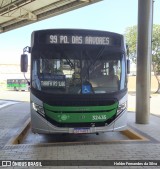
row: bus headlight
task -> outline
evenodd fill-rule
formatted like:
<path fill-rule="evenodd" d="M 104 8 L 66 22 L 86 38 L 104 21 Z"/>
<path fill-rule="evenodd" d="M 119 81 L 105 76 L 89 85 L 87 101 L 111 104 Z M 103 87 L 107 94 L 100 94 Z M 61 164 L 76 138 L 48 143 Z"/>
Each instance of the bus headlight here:
<path fill-rule="evenodd" d="M 45 115 L 45 113 L 43 107 L 34 103 L 32 103 L 32 106 L 34 110 L 44 117 Z"/>
<path fill-rule="evenodd" d="M 127 108 L 127 102 L 123 102 L 125 103 L 119 104 L 117 111 L 117 115 L 118 115 L 122 112 Z"/>

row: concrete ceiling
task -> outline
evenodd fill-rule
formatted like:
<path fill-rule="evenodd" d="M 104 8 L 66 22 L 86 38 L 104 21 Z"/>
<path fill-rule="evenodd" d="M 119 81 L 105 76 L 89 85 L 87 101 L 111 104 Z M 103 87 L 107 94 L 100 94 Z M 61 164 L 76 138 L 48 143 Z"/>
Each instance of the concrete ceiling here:
<path fill-rule="evenodd" d="M 102 0 L 0 0 L 0 33 L 3 33 L 20 27 L 33 23 L 37 22 L 41 20 L 49 18 L 75 9 L 88 5 L 101 1 Z"/>

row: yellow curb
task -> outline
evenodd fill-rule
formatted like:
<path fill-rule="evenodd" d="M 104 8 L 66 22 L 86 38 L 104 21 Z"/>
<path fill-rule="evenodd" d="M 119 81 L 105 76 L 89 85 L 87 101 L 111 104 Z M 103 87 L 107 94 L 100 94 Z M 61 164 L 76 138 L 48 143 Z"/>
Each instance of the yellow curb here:
<path fill-rule="evenodd" d="M 11 138 L 7 144 L 21 144 L 22 140 L 23 141 L 25 137 L 26 136 L 31 124 L 31 122 L 30 118 L 24 123 L 23 127 L 19 130 L 15 136 Z"/>
<path fill-rule="evenodd" d="M 123 135 L 127 136 L 130 140 L 139 141 L 147 141 L 149 140 L 145 137 L 141 135 L 133 130 L 129 128 L 129 129 L 122 131 L 121 132 Z"/>
<path fill-rule="evenodd" d="M 124 140 L 120 140 L 104 141 L 97 141 L 96 143 L 103 143 L 101 144 L 105 143 L 116 142 L 114 143 L 122 142 L 139 141 L 149 141 L 149 140 L 132 129 L 130 128 L 126 129 L 128 130 L 120 131 L 121 135 L 122 134 L 128 138 L 129 138 L 129 140 L 125 139 Z M 29 130 L 31 124 L 30 121 L 30 117 L 25 123 L 21 129 L 21 130 L 18 131 L 16 135 L 12 138 L 11 138 L 7 144 L 8 145 L 10 145 L 21 144 L 25 137 L 26 137 Z M 95 143 L 93 140 L 93 142 L 89 141 L 90 142 L 70 142 L 64 143 L 69 145 L 74 144 L 91 143 Z M 56 143 L 43 143 L 43 145 L 46 144 L 58 144 Z M 57 143 L 60 144 L 65 144 L 61 142 L 62 143 Z"/>
<path fill-rule="evenodd" d="M 135 111 L 135 108 L 127 108 L 127 111 Z"/>

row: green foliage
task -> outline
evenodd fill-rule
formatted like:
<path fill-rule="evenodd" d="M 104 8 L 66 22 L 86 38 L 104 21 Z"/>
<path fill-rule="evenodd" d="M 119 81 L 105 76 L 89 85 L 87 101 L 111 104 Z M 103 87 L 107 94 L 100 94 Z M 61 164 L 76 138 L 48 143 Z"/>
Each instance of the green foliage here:
<path fill-rule="evenodd" d="M 137 26 L 132 26 L 134 27 L 130 27 L 126 28 L 125 35 L 126 41 L 129 47 L 129 55 L 131 59 L 135 62 L 136 62 L 136 53 L 137 39 Z"/>
<path fill-rule="evenodd" d="M 153 31 L 152 46 L 152 59 L 153 65 L 156 67 L 154 67 L 157 74 L 160 74 L 160 25 L 154 25 L 153 27 Z"/>
<path fill-rule="evenodd" d="M 153 25 L 153 29 L 152 42 L 152 61 L 154 68 L 156 74 L 160 74 L 160 25 Z M 131 58 L 133 62 L 136 62 L 137 54 L 136 55 L 137 51 L 136 53 L 137 47 L 137 26 L 134 26 L 126 28 L 125 35 L 127 45 L 128 43 L 129 49 L 129 54 L 130 60 Z"/>

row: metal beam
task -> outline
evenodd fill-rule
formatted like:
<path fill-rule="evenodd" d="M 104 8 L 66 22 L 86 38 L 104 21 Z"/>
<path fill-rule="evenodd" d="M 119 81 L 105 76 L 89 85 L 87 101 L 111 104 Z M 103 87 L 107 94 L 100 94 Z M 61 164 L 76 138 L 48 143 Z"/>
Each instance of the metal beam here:
<path fill-rule="evenodd" d="M 94 0 L 87 2 L 85 0 L 85 2 L 77 0 L 62 0 L 55 3 L 54 3 L 48 6 L 42 8 L 38 10 L 32 11 L 32 14 L 34 14 L 36 18 L 34 21 L 34 19 L 30 20 L 27 18 L 24 17 L 27 15 L 19 17 L 19 19 L 13 19 L 3 23 L 1 25 L 3 29 L 3 33 L 4 32 L 20 27 L 33 23 L 37 21 L 43 20 L 57 15 L 70 11 L 81 7 L 95 3 L 100 1 L 102 0 Z M 21 17 L 23 18 L 25 19 L 21 20 Z M 53 8 L 50 8 L 51 7 Z"/>
<path fill-rule="evenodd" d="M 153 0 L 139 0 L 138 3 L 138 36 L 137 55 L 137 68 L 136 87 L 136 123 L 141 124 L 145 124 L 149 123 L 150 107 L 150 90 L 151 64 L 152 48 L 151 50 L 152 32 L 152 22 Z"/>
<path fill-rule="evenodd" d="M 16 16 L 12 16 L 12 13 L 9 17 L 8 15 L 6 16 L 0 16 L 0 18 L 9 18 L 19 20 L 25 20 L 25 19 L 33 21 L 33 20 L 36 21 L 37 19 L 37 15 L 36 15 L 33 13 L 29 11 L 25 10 L 26 12 L 26 14 L 24 15 L 20 15 L 17 17 L 18 16 L 14 17 Z M 20 10 L 22 9 L 21 7 Z M 23 8 L 23 10 L 24 10 L 24 9 Z"/>
<path fill-rule="evenodd" d="M 12 2 L 0 8 L 0 15 L 4 15 L 14 10 L 18 9 L 23 6 L 32 2 L 36 0 L 18 0 L 13 2 Z"/>

